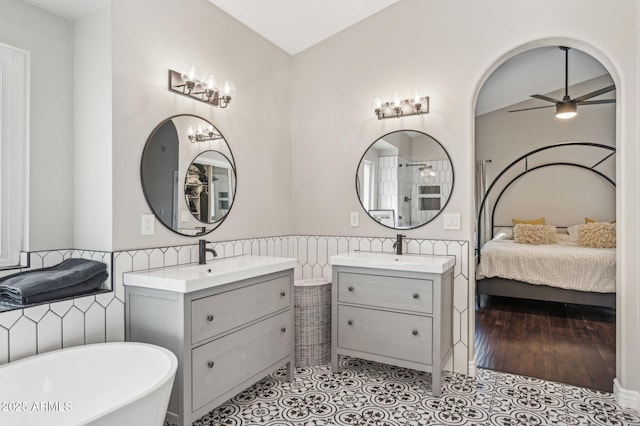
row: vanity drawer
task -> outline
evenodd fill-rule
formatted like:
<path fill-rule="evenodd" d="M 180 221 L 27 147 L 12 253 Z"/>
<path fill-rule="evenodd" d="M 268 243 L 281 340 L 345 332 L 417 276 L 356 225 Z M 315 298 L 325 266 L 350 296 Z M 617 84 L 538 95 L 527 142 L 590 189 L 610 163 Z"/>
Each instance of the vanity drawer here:
<path fill-rule="evenodd" d="M 338 306 L 338 346 L 342 348 L 425 364 L 432 365 L 432 341 L 433 327 L 432 318 L 428 317 L 347 306 Z"/>
<path fill-rule="evenodd" d="M 340 272 L 339 277 L 338 300 L 342 303 L 349 303 L 430 314 L 433 312 L 433 280 L 418 279 Z"/>
<path fill-rule="evenodd" d="M 290 312 L 286 311 L 255 324 L 196 348 L 192 349 L 192 411 L 195 411 L 259 372 L 289 355 L 294 333 Z"/>
<path fill-rule="evenodd" d="M 192 330 L 191 340 L 194 344 L 262 317 L 286 308 L 290 305 L 290 277 L 288 275 L 245 287 L 192 301 L 192 314 L 191 318 Z"/>

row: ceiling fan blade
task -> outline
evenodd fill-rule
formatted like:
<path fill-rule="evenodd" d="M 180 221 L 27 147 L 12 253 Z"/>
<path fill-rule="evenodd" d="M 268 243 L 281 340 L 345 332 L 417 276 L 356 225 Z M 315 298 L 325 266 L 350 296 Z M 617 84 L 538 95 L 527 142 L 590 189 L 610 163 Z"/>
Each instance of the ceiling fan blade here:
<path fill-rule="evenodd" d="M 546 96 L 536 94 L 538 95 L 530 95 L 531 97 L 550 102 L 555 103 L 561 102 L 562 101 Z"/>
<path fill-rule="evenodd" d="M 601 89 L 591 92 L 581 96 L 574 99 L 576 102 L 580 103 L 586 100 L 614 90 L 615 90 L 615 85 L 611 85 Z"/>
<path fill-rule="evenodd" d="M 555 105 L 546 105 L 548 106 L 544 106 L 536 107 L 526 108 L 514 110 L 510 110 L 507 112 L 517 112 L 531 110 L 547 108 L 551 107 L 555 107 Z"/>
<path fill-rule="evenodd" d="M 604 100 L 599 100 L 585 101 L 580 103 L 579 105 L 581 106 L 586 105 L 605 104 L 615 103 L 617 101 L 614 99 L 602 99 Z"/>

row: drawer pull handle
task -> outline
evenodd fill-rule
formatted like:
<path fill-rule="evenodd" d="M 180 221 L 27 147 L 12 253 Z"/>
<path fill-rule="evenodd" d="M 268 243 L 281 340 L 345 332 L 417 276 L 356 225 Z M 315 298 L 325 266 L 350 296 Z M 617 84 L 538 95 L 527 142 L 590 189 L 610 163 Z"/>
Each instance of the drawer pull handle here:
<path fill-rule="evenodd" d="M 354 291 L 354 287 L 353 286 L 349 286 L 348 289 L 348 291 L 352 292 Z"/>
<path fill-rule="evenodd" d="M 353 320 L 349 320 L 347 321 L 348 325 L 353 325 Z"/>
<path fill-rule="evenodd" d="M 209 361 L 207 364 L 208 368 L 213 368 L 215 364 L 214 363 L 213 361 Z"/>
<path fill-rule="evenodd" d="M 212 322 L 214 320 L 214 316 L 212 315 L 208 315 L 206 319 L 208 320 L 206 321 Z"/>
<path fill-rule="evenodd" d="M 282 327 L 281 330 L 282 333 L 285 333 L 286 331 L 286 327 Z"/>
<path fill-rule="evenodd" d="M 415 337 L 416 336 L 418 335 L 418 330 L 413 330 L 412 333 Z"/>
<path fill-rule="evenodd" d="M 418 299 L 419 298 L 419 294 L 418 293 L 414 293 L 413 296 L 414 299 Z"/>
<path fill-rule="evenodd" d="M 281 297 L 285 297 L 286 296 L 286 292 L 284 291 L 283 290 L 280 294 Z"/>

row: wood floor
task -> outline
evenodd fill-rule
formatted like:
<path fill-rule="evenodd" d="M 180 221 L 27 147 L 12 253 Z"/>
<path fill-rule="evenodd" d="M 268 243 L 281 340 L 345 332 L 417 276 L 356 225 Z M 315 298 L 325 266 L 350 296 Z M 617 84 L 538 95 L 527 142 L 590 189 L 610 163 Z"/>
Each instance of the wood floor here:
<path fill-rule="evenodd" d="M 539 378 L 608 392 L 612 391 L 615 374 L 615 310 L 610 309 L 549 302 L 542 302 L 483 295 L 481 301 L 482 308 L 476 311 L 475 351 L 478 367 Z"/>

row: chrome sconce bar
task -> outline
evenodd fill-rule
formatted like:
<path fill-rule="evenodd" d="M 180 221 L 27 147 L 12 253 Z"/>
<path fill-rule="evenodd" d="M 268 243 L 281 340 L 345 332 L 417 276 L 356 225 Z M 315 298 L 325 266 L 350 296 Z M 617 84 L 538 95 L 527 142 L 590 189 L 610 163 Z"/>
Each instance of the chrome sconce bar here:
<path fill-rule="evenodd" d="M 415 92 L 414 96 L 409 99 L 400 99 L 399 95 L 397 94 L 392 95 L 389 101 L 384 102 L 377 98 L 374 101 L 375 113 L 379 120 L 393 117 L 398 118 L 406 116 L 425 114 L 429 113 L 429 96 L 424 96 L 419 92 Z"/>
<path fill-rule="evenodd" d="M 213 126 L 204 127 L 200 125 L 194 130 L 192 126 L 190 126 L 187 132 L 187 136 L 191 143 L 212 141 L 223 138 L 221 134 L 216 132 Z"/>
<path fill-rule="evenodd" d="M 194 67 L 187 67 L 187 69 L 182 73 L 169 69 L 168 76 L 168 87 L 169 91 L 206 103 L 222 108 L 226 108 L 236 93 L 236 89 L 234 83 L 227 79 L 221 86 L 218 79 L 215 75 L 210 74 L 203 78 Z"/>

